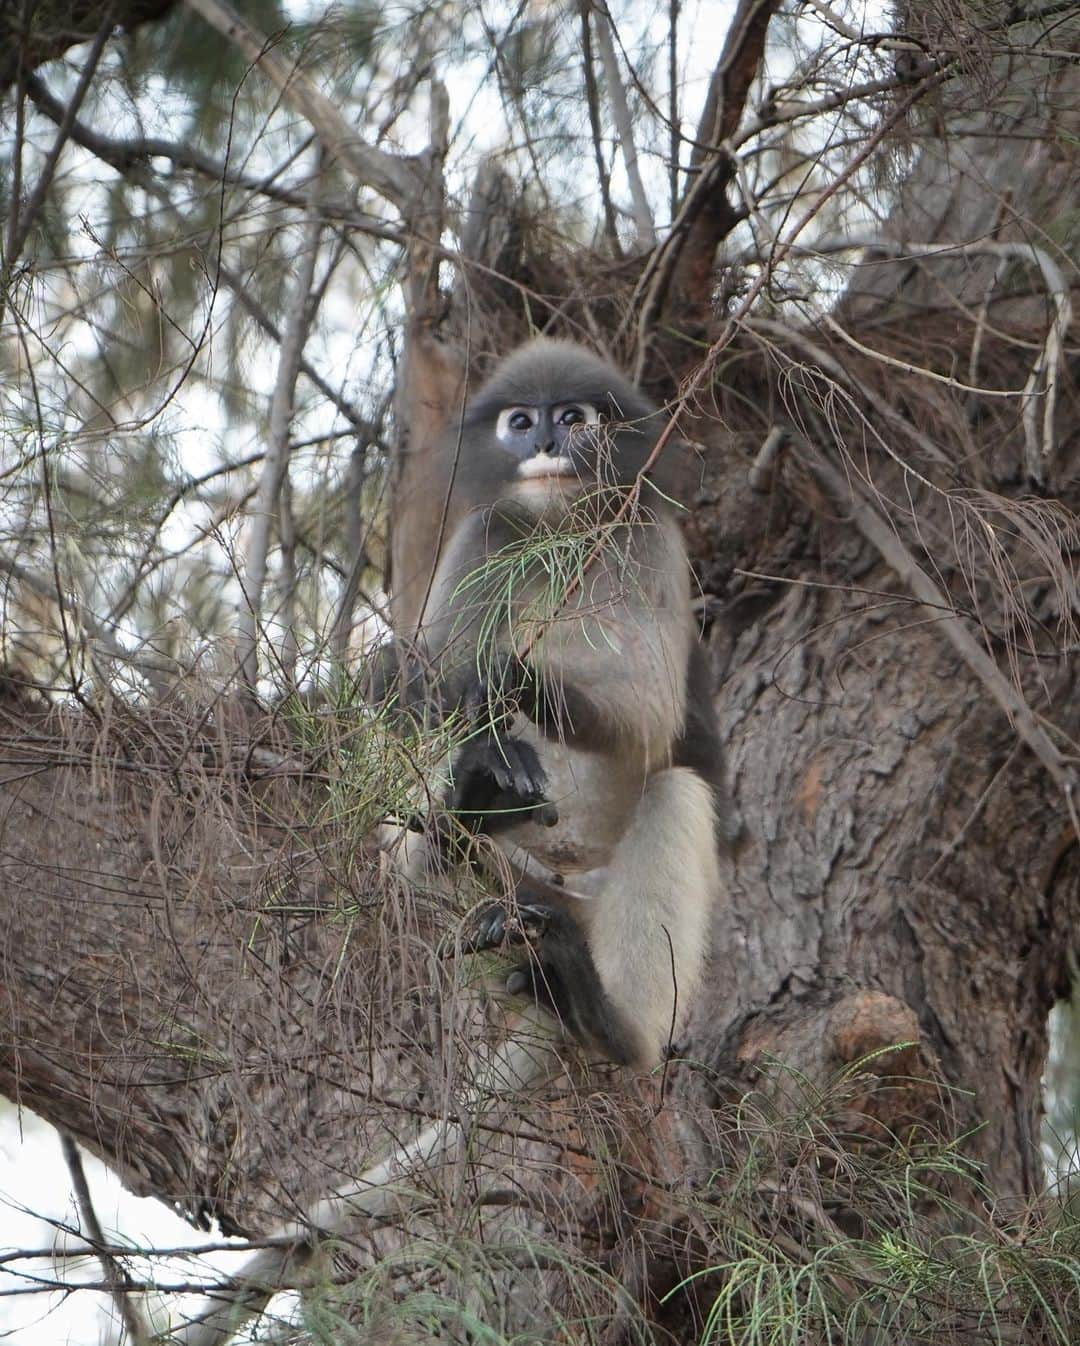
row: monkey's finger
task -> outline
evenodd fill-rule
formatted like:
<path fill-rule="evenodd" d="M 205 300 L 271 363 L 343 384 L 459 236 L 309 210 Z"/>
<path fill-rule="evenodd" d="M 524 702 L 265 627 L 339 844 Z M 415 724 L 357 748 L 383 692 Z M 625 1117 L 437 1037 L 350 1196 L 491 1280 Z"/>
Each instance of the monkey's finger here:
<path fill-rule="evenodd" d="M 531 978 L 524 969 L 518 968 L 511 972 L 505 982 L 506 993 L 513 995 L 519 995 L 532 988 Z"/>
<path fill-rule="evenodd" d="M 501 908 L 495 907 L 482 913 L 477 919 L 473 927 L 462 941 L 462 947 L 469 952 L 477 952 L 494 947 L 502 943 L 505 936 L 506 913 Z"/>
<path fill-rule="evenodd" d="M 517 915 L 518 922 L 525 937 L 531 942 L 535 942 L 542 938 L 551 924 L 555 916 L 554 909 L 540 903 L 518 904 Z"/>

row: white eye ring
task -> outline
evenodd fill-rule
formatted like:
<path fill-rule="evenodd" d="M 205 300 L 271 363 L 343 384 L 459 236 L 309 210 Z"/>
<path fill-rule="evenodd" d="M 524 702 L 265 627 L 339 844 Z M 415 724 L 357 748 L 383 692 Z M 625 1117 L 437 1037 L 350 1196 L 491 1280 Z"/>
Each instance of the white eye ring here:
<path fill-rule="evenodd" d="M 501 409 L 496 424 L 496 436 L 499 441 L 513 440 L 515 437 L 530 433 L 535 427 L 539 420 L 539 413 L 536 408 L 524 406 L 513 406 Z M 528 420 L 528 425 L 516 426 L 511 425 L 511 420 L 515 417 L 524 415 Z"/>
<path fill-rule="evenodd" d="M 590 425 L 598 424 L 600 420 L 600 414 L 598 408 L 592 404 L 584 402 L 572 402 L 574 403 L 560 404 L 556 405 L 553 410 L 553 420 L 556 427 L 563 424 L 562 417 L 569 411 L 581 412 L 581 421 L 570 422 L 571 426 L 579 424 Z"/>

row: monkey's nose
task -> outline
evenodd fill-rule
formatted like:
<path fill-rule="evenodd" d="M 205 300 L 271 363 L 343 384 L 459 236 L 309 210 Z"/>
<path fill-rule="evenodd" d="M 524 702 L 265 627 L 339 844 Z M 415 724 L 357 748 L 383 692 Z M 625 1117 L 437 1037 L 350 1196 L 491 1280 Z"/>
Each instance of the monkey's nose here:
<path fill-rule="evenodd" d="M 544 454 L 554 456 L 556 451 L 556 444 L 553 439 L 545 443 L 536 443 L 535 453 Z"/>

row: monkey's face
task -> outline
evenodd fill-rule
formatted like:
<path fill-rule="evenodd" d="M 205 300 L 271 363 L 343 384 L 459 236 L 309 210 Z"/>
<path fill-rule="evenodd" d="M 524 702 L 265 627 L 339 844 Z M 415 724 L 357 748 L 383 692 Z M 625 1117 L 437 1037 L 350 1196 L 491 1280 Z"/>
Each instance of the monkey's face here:
<path fill-rule="evenodd" d="M 536 405 L 515 405 L 502 408 L 496 419 L 494 435 L 496 443 L 513 463 L 512 494 L 519 502 L 546 515 L 580 494 L 590 476 L 587 458 L 585 427 L 599 425 L 601 413 L 593 403 L 582 401 Z"/>
<path fill-rule="evenodd" d="M 466 409 L 460 434 L 457 481 L 466 498 L 478 503 L 493 500 L 511 501 L 531 517 L 554 521 L 584 495 L 603 500 L 616 488 L 629 484 L 644 464 L 659 428 L 657 408 L 612 366 L 581 346 L 541 338 L 525 345 L 504 360 Z"/>

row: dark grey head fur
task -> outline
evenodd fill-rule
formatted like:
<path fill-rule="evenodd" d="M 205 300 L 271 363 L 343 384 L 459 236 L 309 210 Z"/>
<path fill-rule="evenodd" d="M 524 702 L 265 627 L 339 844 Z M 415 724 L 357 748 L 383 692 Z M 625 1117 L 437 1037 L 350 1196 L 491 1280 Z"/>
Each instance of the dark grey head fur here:
<path fill-rule="evenodd" d="M 518 463 L 498 446 L 494 430 L 500 410 L 511 405 L 538 406 L 579 401 L 597 406 L 605 424 L 574 434 L 574 460 L 581 479 L 609 484 L 629 484 L 644 464 L 665 422 L 659 408 L 613 365 L 584 347 L 568 341 L 537 338 L 518 348 L 502 361 L 466 407 L 461 428 L 457 484 L 467 499 L 483 499 L 497 484 L 514 480 Z"/>

